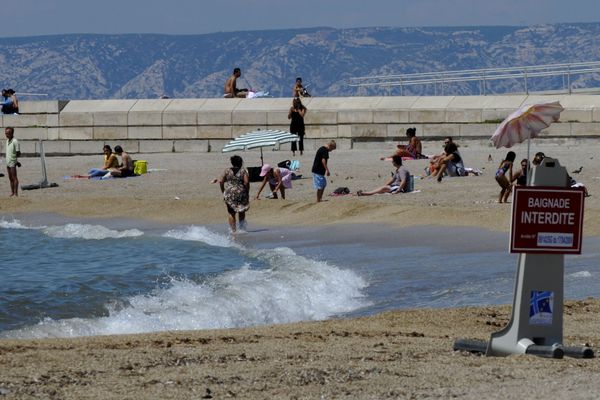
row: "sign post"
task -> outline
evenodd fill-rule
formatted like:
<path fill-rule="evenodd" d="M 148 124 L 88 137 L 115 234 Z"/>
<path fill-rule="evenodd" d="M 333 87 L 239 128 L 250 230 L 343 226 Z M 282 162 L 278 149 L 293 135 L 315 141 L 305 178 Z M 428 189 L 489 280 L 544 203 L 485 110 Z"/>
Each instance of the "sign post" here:
<path fill-rule="evenodd" d="M 583 218 L 584 191 L 576 189 L 552 187 L 536 187 L 516 186 L 514 194 L 510 241 L 510 253 L 543 253 L 566 254 L 581 254 L 581 249 Z"/>
<path fill-rule="evenodd" d="M 582 358 L 590 358 L 595 355 L 590 347 L 563 347 L 564 254 L 581 254 L 584 195 L 583 190 L 567 188 L 567 173 L 557 160 L 546 157 L 539 166 L 532 168 L 531 186 L 517 187 L 514 192 L 509 249 L 511 253 L 519 253 L 518 265 L 511 319 L 505 328 L 492 334 L 489 343 L 460 339 L 455 342 L 454 349 L 480 352 L 494 356 L 504 356 L 512 354 L 533 354 L 546 357 L 561 358 L 565 355 Z"/>
<path fill-rule="evenodd" d="M 517 188 L 513 196 L 513 210 L 510 240 L 510 252 L 520 252 L 511 319 L 508 325 L 500 331 L 492 334 L 486 350 L 487 355 L 503 356 L 511 354 L 528 353 L 557 358 L 562 358 L 564 354 L 575 356 L 590 356 L 591 349 L 564 348 L 563 344 L 564 254 L 580 254 L 581 250 L 583 211 L 583 192 L 567 188 L 567 172 L 558 161 L 547 157 L 540 165 L 532 169 L 531 187 Z"/>

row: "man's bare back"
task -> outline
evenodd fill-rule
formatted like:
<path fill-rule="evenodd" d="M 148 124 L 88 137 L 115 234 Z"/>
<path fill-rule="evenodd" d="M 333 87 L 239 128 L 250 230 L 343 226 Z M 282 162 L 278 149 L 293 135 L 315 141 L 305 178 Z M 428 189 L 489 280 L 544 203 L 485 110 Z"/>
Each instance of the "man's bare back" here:
<path fill-rule="evenodd" d="M 241 71 L 239 68 L 235 68 L 232 75 L 228 78 L 225 84 L 224 89 L 224 98 L 231 98 L 238 97 L 245 98 L 247 95 L 247 89 L 237 89 L 237 78 L 241 76 Z"/>

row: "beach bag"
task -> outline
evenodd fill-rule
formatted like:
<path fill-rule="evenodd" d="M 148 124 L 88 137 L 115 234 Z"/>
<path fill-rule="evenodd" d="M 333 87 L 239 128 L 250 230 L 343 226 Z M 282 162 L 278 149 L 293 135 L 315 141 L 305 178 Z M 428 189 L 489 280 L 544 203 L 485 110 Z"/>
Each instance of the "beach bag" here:
<path fill-rule="evenodd" d="M 285 168 L 291 170 L 293 169 L 289 167 L 292 165 L 290 160 L 287 160 L 280 162 L 276 165 L 280 168 Z"/>
<path fill-rule="evenodd" d="M 139 175 L 146 174 L 147 172 L 147 161 L 143 160 L 136 160 L 134 163 L 134 174 Z"/>
<path fill-rule="evenodd" d="M 409 177 L 407 185 L 405 192 L 410 192 L 414 191 L 414 177 L 413 175 L 409 175 Z"/>
<path fill-rule="evenodd" d="M 333 194 L 338 195 L 342 195 L 351 193 L 348 187 L 337 187 L 333 192 Z"/>

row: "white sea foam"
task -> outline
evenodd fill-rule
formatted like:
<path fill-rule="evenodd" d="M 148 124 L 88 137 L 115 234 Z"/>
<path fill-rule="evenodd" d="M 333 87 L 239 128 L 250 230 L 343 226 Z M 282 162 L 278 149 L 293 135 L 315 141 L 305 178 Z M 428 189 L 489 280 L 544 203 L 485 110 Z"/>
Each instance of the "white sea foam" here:
<path fill-rule="evenodd" d="M 74 224 L 69 224 L 42 228 L 43 232 L 50 237 L 59 238 L 75 239 L 98 240 L 113 238 L 138 237 L 143 235 L 144 233 L 137 229 L 132 229 L 120 231 L 112 230 L 101 225 L 79 224 L 72 223 Z"/>
<path fill-rule="evenodd" d="M 19 220 L 15 219 L 8 221 L 4 219 L 0 219 L 0 228 L 7 229 L 32 229 L 28 227 L 23 225 Z"/>
<path fill-rule="evenodd" d="M 592 274 L 588 271 L 580 271 L 578 272 L 572 273 L 568 275 L 568 277 L 573 278 L 588 278 L 592 276 Z"/>
<path fill-rule="evenodd" d="M 202 226 L 191 226 L 184 229 L 178 229 L 170 230 L 162 236 L 180 240 L 198 241 L 211 246 L 220 247 L 242 247 L 234 242 L 230 237 L 213 232 Z"/>
<path fill-rule="evenodd" d="M 98 335 L 139 333 L 172 330 L 187 330 L 240 327 L 310 320 L 322 320 L 370 305 L 362 292 L 367 285 L 366 281 L 353 272 L 322 262 L 314 261 L 298 255 L 288 248 L 281 248 L 270 250 L 252 250 L 241 248 L 241 253 L 247 253 L 249 261 L 236 270 L 224 272 L 199 283 L 184 279 L 174 279 L 167 287 L 157 288 L 149 294 L 133 296 L 125 300 L 125 306 L 106 305 L 108 316 L 99 318 L 77 318 L 65 320 L 45 320 L 36 325 L 13 331 L 3 332 L 0 336 L 19 338 L 67 337 Z M 253 259 L 266 263 L 266 268 L 252 268 Z"/>

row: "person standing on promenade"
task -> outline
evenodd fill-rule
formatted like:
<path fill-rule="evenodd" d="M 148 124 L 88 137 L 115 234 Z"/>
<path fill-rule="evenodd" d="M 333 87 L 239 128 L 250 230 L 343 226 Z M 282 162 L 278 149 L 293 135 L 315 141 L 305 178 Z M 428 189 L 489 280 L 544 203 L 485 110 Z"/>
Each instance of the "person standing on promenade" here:
<path fill-rule="evenodd" d="M 21 155 L 18 141 L 14 137 L 14 127 L 5 127 L 5 135 L 7 139 L 5 148 L 6 150 L 6 156 L 5 158 L 7 167 L 7 171 L 10 183 L 11 189 L 11 197 L 15 196 L 16 198 L 18 195 L 18 191 L 19 183 L 17 175 L 17 167 L 21 166 L 20 161 L 19 163 L 18 158 Z"/>
<path fill-rule="evenodd" d="M 243 159 L 239 156 L 235 155 L 230 158 L 232 167 L 225 170 L 217 180 L 220 186 L 224 201 L 226 204 L 228 215 L 228 221 L 232 235 L 236 233 L 236 212 L 238 215 L 239 230 L 246 230 L 245 212 L 249 209 L 249 196 L 250 186 L 249 175 L 247 171 L 243 166 Z"/>
<path fill-rule="evenodd" d="M 237 89 L 237 79 L 241 76 L 241 72 L 240 68 L 235 68 L 231 76 L 227 80 L 224 87 L 224 98 L 246 98 L 248 94 L 248 89 Z"/>
<path fill-rule="evenodd" d="M 288 114 L 288 119 L 292 120 L 291 121 L 290 126 L 290 132 L 298 135 L 299 139 L 298 145 L 295 141 L 291 143 L 291 150 L 294 157 L 296 154 L 297 148 L 299 149 L 300 155 L 303 155 L 304 148 L 303 139 L 304 141 L 305 131 L 304 116 L 305 116 L 307 109 L 302 103 L 299 97 L 294 97 L 292 105 Z"/>
<path fill-rule="evenodd" d="M 321 202 L 322 198 L 327 182 L 326 176 L 330 176 L 330 172 L 328 165 L 329 153 L 336 149 L 336 142 L 332 140 L 325 145 L 319 148 L 316 153 L 312 168 L 313 180 L 313 185 L 317 192 L 317 202 Z"/>

